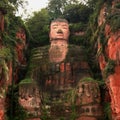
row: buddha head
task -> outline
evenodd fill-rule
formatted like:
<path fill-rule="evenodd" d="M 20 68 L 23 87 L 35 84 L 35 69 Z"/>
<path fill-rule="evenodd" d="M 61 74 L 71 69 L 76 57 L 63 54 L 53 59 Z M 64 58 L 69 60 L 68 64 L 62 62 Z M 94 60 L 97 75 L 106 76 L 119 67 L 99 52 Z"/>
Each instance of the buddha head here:
<path fill-rule="evenodd" d="M 50 41 L 53 41 L 60 40 L 68 42 L 69 34 L 70 34 L 69 29 L 69 25 L 67 20 L 65 19 L 58 18 L 54 20 L 51 22 L 50 28 L 50 32 L 49 37 L 50 37 Z"/>

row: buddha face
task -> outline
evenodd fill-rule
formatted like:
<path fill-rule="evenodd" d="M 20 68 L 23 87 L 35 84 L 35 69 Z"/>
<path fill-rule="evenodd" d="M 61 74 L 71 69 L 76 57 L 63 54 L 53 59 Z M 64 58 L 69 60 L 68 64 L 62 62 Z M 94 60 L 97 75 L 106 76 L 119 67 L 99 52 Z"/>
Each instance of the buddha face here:
<path fill-rule="evenodd" d="M 64 19 L 57 19 L 51 23 L 50 28 L 50 35 L 49 33 L 51 45 L 49 51 L 49 57 L 51 62 L 55 62 L 55 63 L 63 61 L 66 57 L 66 56 L 68 49 L 68 43 L 69 31 L 69 27 L 68 22 Z"/>
<path fill-rule="evenodd" d="M 52 22 L 50 28 L 50 34 L 49 34 L 51 42 L 53 40 L 63 40 L 68 41 L 69 33 L 69 27 L 68 23 L 64 22 L 59 21 L 61 22 L 57 21 L 56 22 Z"/>

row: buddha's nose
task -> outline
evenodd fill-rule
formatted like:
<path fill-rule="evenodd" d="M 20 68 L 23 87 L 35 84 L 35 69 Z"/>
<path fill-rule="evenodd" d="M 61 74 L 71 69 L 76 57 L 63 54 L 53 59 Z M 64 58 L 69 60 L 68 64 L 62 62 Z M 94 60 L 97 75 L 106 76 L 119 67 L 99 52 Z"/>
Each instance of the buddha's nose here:
<path fill-rule="evenodd" d="M 62 33 L 64 32 L 60 29 L 56 32 L 58 33 Z"/>

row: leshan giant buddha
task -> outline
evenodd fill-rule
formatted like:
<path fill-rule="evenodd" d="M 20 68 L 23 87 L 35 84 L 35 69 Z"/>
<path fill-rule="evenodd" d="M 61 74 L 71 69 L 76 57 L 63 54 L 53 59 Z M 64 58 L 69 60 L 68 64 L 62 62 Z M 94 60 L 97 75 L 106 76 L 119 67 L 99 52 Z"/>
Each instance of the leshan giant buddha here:
<path fill-rule="evenodd" d="M 82 82 L 83 83 L 79 82 L 87 77 L 91 77 L 90 70 L 90 69 L 87 62 L 86 61 L 86 57 L 84 53 L 84 50 L 82 46 L 70 45 L 68 43 L 69 34 L 70 34 L 68 22 L 64 19 L 59 18 L 55 20 L 51 22 L 49 35 L 50 37 L 50 46 L 46 46 L 33 49 L 32 52 L 30 64 L 28 74 L 27 72 L 26 79 L 25 79 L 21 81 L 20 86 L 19 92 L 20 94 L 19 101 L 22 106 L 30 113 L 32 113 L 35 119 L 40 118 L 38 120 L 46 118 L 48 120 L 57 120 L 61 119 L 70 120 L 79 120 L 83 119 L 96 120 L 101 116 L 101 113 L 99 105 L 100 101 L 99 88 L 97 83 L 93 83 L 91 87 L 91 82 L 85 83 L 87 82 L 82 81 Z M 94 91 L 98 91 L 94 93 Z M 81 106 L 84 105 L 85 107 Z M 94 111 L 91 110 L 94 109 Z M 97 108 L 96 106 L 97 103 Z"/>

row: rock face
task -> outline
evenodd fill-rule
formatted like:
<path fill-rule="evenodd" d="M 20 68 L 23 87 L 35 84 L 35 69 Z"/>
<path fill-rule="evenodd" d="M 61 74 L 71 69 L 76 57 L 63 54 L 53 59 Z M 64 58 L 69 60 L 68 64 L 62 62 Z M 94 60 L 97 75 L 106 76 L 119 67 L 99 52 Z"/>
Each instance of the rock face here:
<path fill-rule="evenodd" d="M 0 11 L 0 31 L 2 31 L 3 33 L 4 29 L 4 18 L 5 10 L 4 12 L 1 8 Z"/>
<path fill-rule="evenodd" d="M 111 99 L 111 104 L 112 114 L 113 120 L 120 120 L 120 84 L 120 24 L 118 24 L 120 19 L 120 10 L 117 6 L 120 2 L 120 0 L 113 0 L 111 8 L 108 8 L 106 3 L 100 12 L 99 21 L 98 20 L 99 27 L 101 27 L 103 31 L 104 37 L 104 42 L 107 38 L 107 41 L 103 43 L 105 43 L 106 44 L 101 43 L 101 38 L 99 38 L 98 47 L 98 54 L 102 49 L 102 53 L 100 53 L 99 60 L 101 70 L 104 78 L 106 82 L 107 87 L 108 87 Z M 109 17 L 110 15 L 111 13 L 111 17 Z M 109 13 L 108 11 L 109 9 Z M 103 26 L 104 24 L 104 28 Z"/>
<path fill-rule="evenodd" d="M 19 28 L 19 29 L 16 34 L 16 39 L 17 37 L 18 41 L 16 45 L 17 57 L 19 64 L 26 64 L 25 55 L 24 57 L 24 52 L 27 46 L 26 41 L 26 33 L 24 29 L 23 28 Z"/>
<path fill-rule="evenodd" d="M 100 100 L 100 96 L 98 85 L 95 83 L 92 85 L 94 90 L 89 89 L 88 86 L 90 87 L 92 83 L 93 82 L 85 83 L 87 82 L 81 83 L 79 82 L 84 78 L 89 77 L 91 76 L 90 71 L 90 69 L 87 62 L 86 63 L 86 58 L 84 53 L 84 49 L 81 47 L 73 45 L 69 45 L 68 48 L 68 52 L 66 58 L 61 62 L 56 63 L 52 62 L 50 62 L 49 57 L 49 46 L 37 48 L 32 50 L 32 54 L 30 64 L 27 75 L 26 80 L 25 78 L 22 82 L 21 80 L 22 85 L 20 85 L 20 91 L 19 89 L 20 96 L 19 103 L 25 108 L 28 113 L 32 114 L 33 118 L 32 120 L 35 118 L 37 113 L 33 113 L 31 109 L 35 109 L 38 105 L 38 110 L 40 111 L 41 109 L 41 113 L 39 113 L 38 118 L 45 119 L 45 118 L 51 120 L 65 119 L 66 120 L 71 119 L 75 120 L 80 120 L 84 118 L 92 120 L 92 119 L 96 120 L 101 117 Z M 30 86 L 35 82 L 39 91 L 38 94 L 34 92 L 33 96 L 38 99 L 29 102 L 29 96 L 31 96 L 32 87 Z M 79 112 L 84 109 L 85 110 L 89 109 L 88 110 L 88 112 Z M 84 87 L 79 87 L 80 89 L 78 90 L 78 85 L 82 85 Z M 26 98 L 26 103 L 24 104 L 21 100 L 25 101 Z M 78 92 L 81 88 L 81 94 Z M 86 95 L 83 95 L 85 91 Z M 94 95 L 96 91 L 96 96 L 92 95 Z M 29 118 L 31 118 L 30 115 Z M 29 83 L 31 84 L 26 84 Z M 83 100 L 85 99 L 86 101 Z"/>
<path fill-rule="evenodd" d="M 4 44 L 4 39 L 7 39 L 4 37 L 8 35 L 5 30 L 4 27 L 4 19 L 6 12 L 4 9 L 0 8 L 0 120 L 5 120 L 6 116 L 7 109 L 9 105 L 8 104 L 8 97 L 7 95 L 9 91 L 8 88 L 13 84 L 11 83 L 16 82 L 11 80 L 16 80 L 17 82 L 18 78 L 18 72 L 20 69 L 18 68 L 22 66 L 19 65 L 25 65 L 25 61 L 24 52 L 26 45 L 26 34 L 24 29 L 22 28 L 20 28 L 16 34 L 17 35 L 12 37 L 16 37 L 16 40 L 20 39 L 19 40 L 19 41 L 20 42 L 16 41 L 17 45 L 16 43 L 16 50 L 17 56 L 16 61 L 12 59 L 14 58 L 15 60 L 15 53 L 13 56 L 13 54 L 10 47 Z M 13 47 L 12 45 L 13 49 L 15 49 L 14 47 Z M 15 64 L 16 62 L 17 60 L 17 64 Z M 14 61 L 14 66 L 13 64 Z"/>
<path fill-rule="evenodd" d="M 6 95 L 8 91 L 8 86 L 11 85 L 12 81 L 12 61 L 9 61 L 7 60 L 11 54 L 9 49 L 4 46 L 3 47 L 2 40 L 2 34 L 4 31 L 4 13 L 1 9 L 0 11 L 0 120 L 4 120 L 5 119 L 6 107 Z"/>
<path fill-rule="evenodd" d="M 19 74 L 22 74 L 20 72 L 24 70 L 27 64 L 26 61 L 25 53 L 27 49 L 27 45 L 26 32 L 24 28 L 20 27 L 19 27 L 18 31 L 16 33 L 16 44 L 15 48 L 17 55 L 16 53 L 17 59 L 16 57 L 17 61 L 17 65 L 15 69 L 14 79 L 15 83 L 18 83 L 20 79 L 21 79 L 23 78 L 19 76 L 23 76 Z"/>

